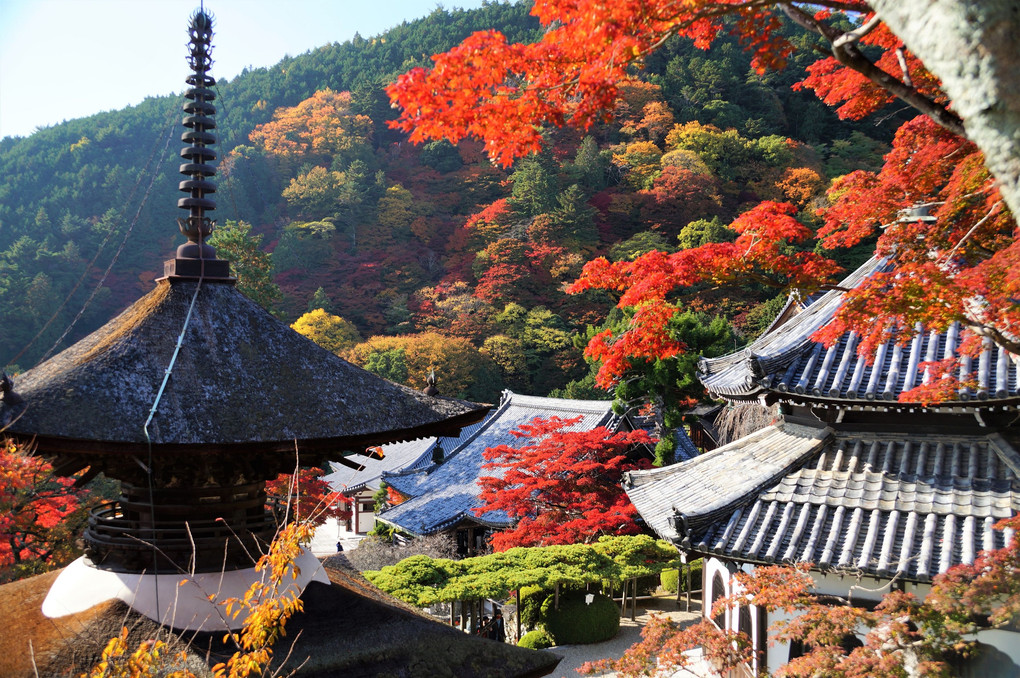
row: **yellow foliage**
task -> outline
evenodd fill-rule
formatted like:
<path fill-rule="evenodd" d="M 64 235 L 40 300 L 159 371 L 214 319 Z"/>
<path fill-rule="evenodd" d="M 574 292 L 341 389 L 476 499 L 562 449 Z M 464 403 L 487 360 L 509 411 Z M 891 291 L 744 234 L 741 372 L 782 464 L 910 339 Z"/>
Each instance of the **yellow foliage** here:
<path fill-rule="evenodd" d="M 195 678 L 193 673 L 185 669 L 167 673 L 163 651 L 167 646 L 165 642 L 158 640 L 148 640 L 141 642 L 134 652 L 128 654 L 127 640 L 129 631 L 123 626 L 120 635 L 111 639 L 102 653 L 100 662 L 87 674 L 81 674 L 82 678 L 142 678 L 160 676 L 171 678 Z M 184 652 L 176 655 L 176 660 L 183 662 L 186 656 Z"/>
<path fill-rule="evenodd" d="M 304 314 L 291 325 L 292 329 L 306 337 L 322 347 L 338 355 L 361 342 L 361 337 L 356 327 L 350 322 L 339 316 L 331 314 L 320 308 Z"/>

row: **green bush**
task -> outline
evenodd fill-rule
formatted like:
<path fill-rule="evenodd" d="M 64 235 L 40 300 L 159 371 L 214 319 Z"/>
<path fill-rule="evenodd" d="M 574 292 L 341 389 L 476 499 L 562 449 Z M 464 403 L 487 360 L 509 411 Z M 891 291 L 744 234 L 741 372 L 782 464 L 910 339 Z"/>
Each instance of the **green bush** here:
<path fill-rule="evenodd" d="M 538 586 L 528 586 L 520 588 L 520 605 L 521 609 L 520 616 L 522 626 L 527 629 L 533 629 L 537 627 L 542 620 L 541 611 L 543 601 L 549 595 L 548 591 Z"/>
<path fill-rule="evenodd" d="M 559 609 L 554 609 L 555 596 L 549 596 L 542 605 L 541 611 L 546 629 L 557 645 L 586 644 L 601 642 L 613 638 L 619 630 L 620 616 L 617 606 L 612 599 L 605 595 L 594 593 L 592 604 L 586 604 L 586 591 L 570 591 L 559 595 Z"/>
<path fill-rule="evenodd" d="M 660 578 L 660 584 L 663 590 L 670 593 L 674 593 L 678 592 L 679 580 L 679 571 L 672 569 L 661 571 Z"/>
<path fill-rule="evenodd" d="M 537 650 L 552 647 L 554 643 L 552 637 L 543 629 L 538 629 L 527 632 L 518 642 L 518 646 Z"/>
<path fill-rule="evenodd" d="M 686 579 L 681 583 L 679 577 L 679 571 L 674 569 L 662 571 L 660 575 L 660 582 L 662 589 L 670 593 L 675 593 L 686 590 Z M 702 573 L 702 562 L 701 559 L 691 562 L 691 584 L 694 589 L 700 588 Z"/>

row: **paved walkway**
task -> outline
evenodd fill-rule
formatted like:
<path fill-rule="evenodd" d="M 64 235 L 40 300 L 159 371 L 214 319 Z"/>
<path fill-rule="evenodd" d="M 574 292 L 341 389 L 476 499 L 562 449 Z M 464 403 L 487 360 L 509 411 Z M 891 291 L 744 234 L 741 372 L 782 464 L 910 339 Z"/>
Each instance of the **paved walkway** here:
<path fill-rule="evenodd" d="M 700 618 L 700 607 L 697 601 L 692 601 L 692 612 L 685 612 L 683 600 L 678 608 L 674 597 L 645 600 L 639 600 L 636 619 L 631 621 L 628 608 L 628 616 L 621 620 L 620 632 L 612 639 L 602 643 L 556 647 L 546 650 L 562 657 L 561 661 L 553 673 L 549 674 L 549 678 L 578 678 L 582 676 L 576 670 L 586 662 L 606 658 L 619 658 L 632 645 L 640 640 L 640 631 L 650 620 L 652 613 L 692 624 Z M 614 673 L 597 674 L 608 677 L 617 675 Z"/>
<path fill-rule="evenodd" d="M 338 525 L 336 519 L 330 518 L 321 526 L 317 528 L 309 548 L 315 556 L 327 556 L 337 553 L 336 542 L 341 542 L 345 551 L 354 549 L 365 535 L 349 532 Z"/>

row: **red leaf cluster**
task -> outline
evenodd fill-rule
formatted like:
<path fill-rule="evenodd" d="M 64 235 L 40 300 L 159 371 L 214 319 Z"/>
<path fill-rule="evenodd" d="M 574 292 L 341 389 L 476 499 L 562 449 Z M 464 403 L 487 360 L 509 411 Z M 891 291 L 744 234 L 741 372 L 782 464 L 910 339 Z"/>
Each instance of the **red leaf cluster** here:
<path fill-rule="evenodd" d="M 473 509 L 476 515 L 502 510 L 516 523 L 512 529 L 498 533 L 492 539 L 492 548 L 498 552 L 517 546 L 535 546 L 592 542 L 604 535 L 636 534 L 641 530 L 636 523 L 637 512 L 619 485 L 622 473 L 637 466 L 628 460 L 627 453 L 635 445 L 652 443 L 651 438 L 643 431 L 613 433 L 604 427 L 584 431 L 570 430 L 581 418 L 567 420 L 553 417 L 546 420 L 538 418 L 512 434 L 531 443 L 515 447 L 503 445 L 485 450 L 485 469 L 494 474 L 479 478 L 481 507 Z"/>

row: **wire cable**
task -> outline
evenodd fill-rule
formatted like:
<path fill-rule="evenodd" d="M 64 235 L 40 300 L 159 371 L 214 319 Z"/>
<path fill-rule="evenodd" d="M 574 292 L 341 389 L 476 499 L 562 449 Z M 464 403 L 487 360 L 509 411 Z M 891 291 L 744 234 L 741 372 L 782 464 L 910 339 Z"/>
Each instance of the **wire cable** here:
<path fill-rule="evenodd" d="M 158 149 L 158 142 L 141 170 L 126 202 L 131 202 L 136 191 L 147 173 L 151 174 L 150 182 L 134 216 L 123 236 L 119 246 L 112 259 L 90 295 L 83 304 L 81 308 L 53 344 L 34 364 L 38 364 L 46 360 L 56 349 L 80 319 L 102 287 L 124 248 L 150 195 L 158 174 L 157 169 L 162 165 L 176 128 L 176 123 L 169 124 L 164 145 L 159 159 L 154 167 L 148 172 L 146 171 Z M 14 365 L 48 329 L 81 286 L 85 279 L 114 234 L 112 229 L 97 249 L 96 253 L 86 266 L 77 281 L 61 303 L 40 330 L 36 334 L 9 363 Z M 171 116 L 176 112 L 171 108 Z"/>

